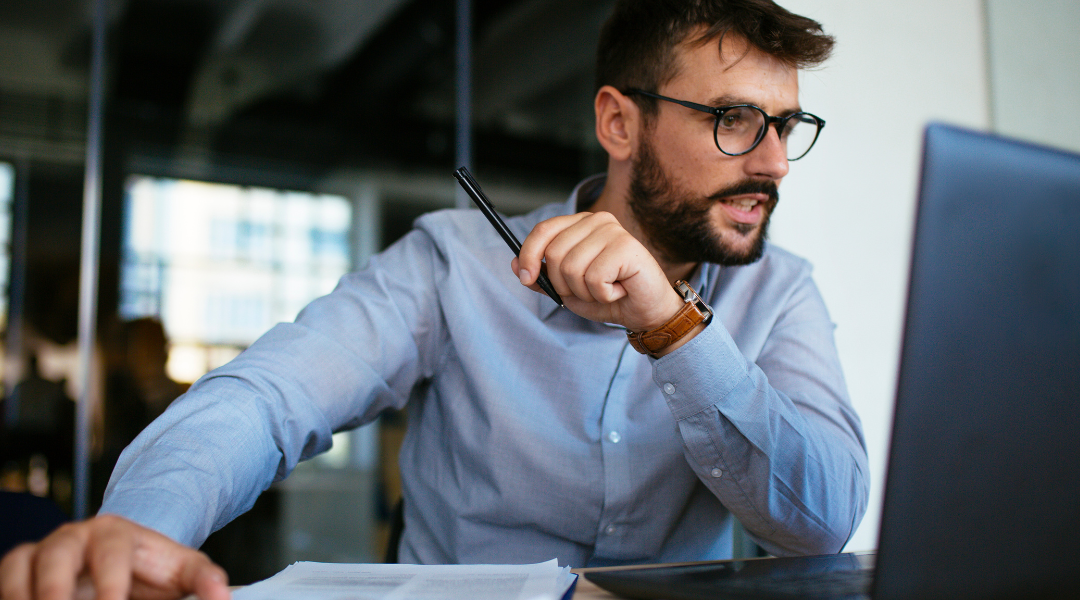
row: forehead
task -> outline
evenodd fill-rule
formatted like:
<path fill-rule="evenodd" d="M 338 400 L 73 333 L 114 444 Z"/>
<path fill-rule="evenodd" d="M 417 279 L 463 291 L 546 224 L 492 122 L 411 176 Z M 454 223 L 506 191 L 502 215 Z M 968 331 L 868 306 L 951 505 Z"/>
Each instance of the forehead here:
<path fill-rule="evenodd" d="M 675 74 L 662 88 L 661 94 L 705 104 L 726 103 L 752 103 L 773 114 L 798 108 L 798 76 L 796 67 L 786 65 L 754 47 L 738 36 L 729 35 L 724 37 L 718 52 L 718 40 L 711 40 L 705 43 L 684 42 L 675 47 Z"/>

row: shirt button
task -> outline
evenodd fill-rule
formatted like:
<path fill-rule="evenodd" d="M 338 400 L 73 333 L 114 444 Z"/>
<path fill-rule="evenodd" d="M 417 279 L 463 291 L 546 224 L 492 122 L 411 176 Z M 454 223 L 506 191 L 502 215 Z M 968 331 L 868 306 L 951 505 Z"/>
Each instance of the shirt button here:
<path fill-rule="evenodd" d="M 722 469 L 717 468 L 713 468 L 710 473 L 712 477 L 717 478 L 718 478 L 722 477 L 723 473 Z"/>
<path fill-rule="evenodd" d="M 669 395 L 673 395 L 675 392 L 675 387 L 671 382 L 663 384 L 663 390 L 665 394 Z"/>
<path fill-rule="evenodd" d="M 613 535 L 616 531 L 616 527 L 614 525 L 610 525 L 605 528 L 605 532 L 609 535 Z"/>
<path fill-rule="evenodd" d="M 621 440 L 621 435 L 616 431 L 610 431 L 607 437 L 611 443 L 619 443 Z"/>

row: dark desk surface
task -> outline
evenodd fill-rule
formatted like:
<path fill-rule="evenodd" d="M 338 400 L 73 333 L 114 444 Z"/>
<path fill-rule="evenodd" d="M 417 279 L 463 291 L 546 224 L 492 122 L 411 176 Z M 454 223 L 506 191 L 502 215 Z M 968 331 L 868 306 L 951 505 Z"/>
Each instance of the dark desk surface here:
<path fill-rule="evenodd" d="M 585 577 L 585 573 L 656 567 L 679 566 L 722 563 L 730 561 L 700 561 L 696 562 L 669 563 L 661 564 L 592 568 L 576 568 L 571 571 L 579 575 L 575 590 L 574 600 L 614 600 L 623 598 L 599 587 Z M 876 553 L 872 551 L 862 551 L 843 554 L 849 558 L 854 557 L 862 568 L 872 566 Z M 742 562 L 761 560 L 771 560 L 768 558 L 752 559 L 738 559 Z"/>
<path fill-rule="evenodd" d="M 635 568 L 640 568 L 644 565 L 634 565 L 632 566 L 588 568 L 578 568 L 572 569 L 572 573 L 577 573 L 579 576 L 574 593 L 573 600 L 615 600 L 623 598 L 601 588 L 584 577 L 586 572 L 611 571 Z M 668 563 L 654 566 L 668 566 L 702 564 L 699 562 L 688 562 L 684 563 Z M 716 562 L 714 561 L 704 561 L 707 562 Z"/>

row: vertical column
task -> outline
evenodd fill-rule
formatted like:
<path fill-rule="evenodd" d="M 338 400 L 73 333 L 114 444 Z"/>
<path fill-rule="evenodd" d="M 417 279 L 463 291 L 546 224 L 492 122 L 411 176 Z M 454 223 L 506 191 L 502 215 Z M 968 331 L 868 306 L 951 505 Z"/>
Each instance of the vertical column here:
<path fill-rule="evenodd" d="M 351 196 L 353 207 L 353 234 L 354 238 L 352 271 L 365 267 L 370 259 L 380 250 L 382 243 L 381 221 L 382 207 L 381 191 L 375 183 L 366 180 L 352 189 Z M 366 476 L 374 479 L 378 464 L 378 430 L 377 421 L 349 432 L 350 450 L 350 467 L 367 472 Z"/>
<path fill-rule="evenodd" d="M 80 390 L 77 406 L 75 440 L 73 507 L 74 517 L 79 520 L 88 516 L 91 423 L 95 398 L 92 373 L 94 363 L 97 307 L 101 187 L 102 165 L 101 167 L 104 90 L 106 17 L 105 0 L 95 0 L 93 4 L 92 25 L 92 44 L 89 87 L 89 108 L 88 112 L 80 270 L 78 329 L 79 372 Z"/>
<path fill-rule="evenodd" d="M 19 399 L 12 394 L 16 384 L 25 376 L 26 370 L 23 353 L 23 331 L 25 308 L 25 298 L 27 263 L 27 236 L 29 201 L 29 184 L 31 165 L 29 158 L 21 157 L 16 163 L 14 171 L 14 192 L 11 205 L 11 213 L 12 225 L 10 251 L 8 322 L 5 342 L 6 354 L 4 369 L 4 395 L 6 399 L 4 421 L 10 426 L 17 422 L 19 410 Z"/>
<path fill-rule="evenodd" d="M 464 166 L 472 170 L 472 137 L 471 133 L 472 71 L 472 21 L 471 0 L 456 0 L 456 49 L 455 53 L 456 75 L 456 113 L 455 168 Z M 455 207 L 464 208 L 472 205 L 471 201 L 460 187 L 455 185 Z"/>

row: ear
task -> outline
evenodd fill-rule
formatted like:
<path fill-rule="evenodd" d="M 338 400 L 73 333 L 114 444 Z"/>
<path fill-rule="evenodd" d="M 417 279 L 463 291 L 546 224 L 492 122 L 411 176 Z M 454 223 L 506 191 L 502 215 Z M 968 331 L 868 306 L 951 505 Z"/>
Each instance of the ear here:
<path fill-rule="evenodd" d="M 613 87 L 606 84 L 597 92 L 594 102 L 597 138 L 613 161 L 626 161 L 631 157 L 635 148 L 641 122 L 639 109 L 633 101 Z"/>

